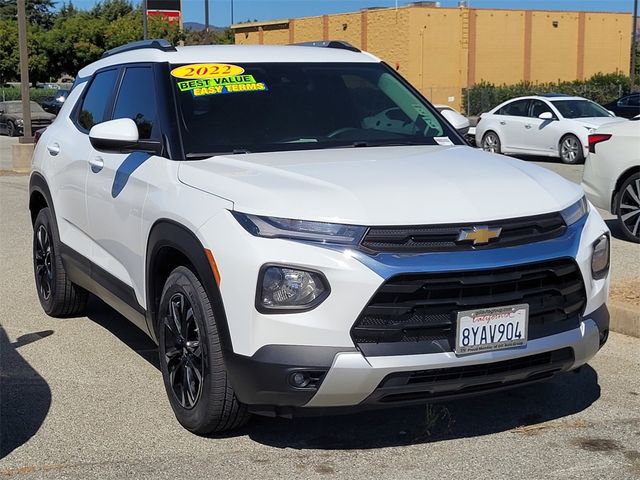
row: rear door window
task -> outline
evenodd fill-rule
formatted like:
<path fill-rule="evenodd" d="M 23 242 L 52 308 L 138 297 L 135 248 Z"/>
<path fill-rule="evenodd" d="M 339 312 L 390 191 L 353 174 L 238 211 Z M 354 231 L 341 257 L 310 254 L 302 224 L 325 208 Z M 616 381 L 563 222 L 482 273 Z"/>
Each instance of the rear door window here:
<path fill-rule="evenodd" d="M 521 100 L 517 100 L 507 104 L 500 108 L 497 114 L 502 115 L 514 116 L 527 117 L 529 108 L 530 100 L 526 99 Z"/>
<path fill-rule="evenodd" d="M 94 125 L 107 120 L 108 111 L 108 107 L 116 80 L 117 76 L 117 69 L 112 69 L 96 74 L 87 91 L 82 102 L 78 115 L 77 122 L 80 127 L 88 132 Z"/>

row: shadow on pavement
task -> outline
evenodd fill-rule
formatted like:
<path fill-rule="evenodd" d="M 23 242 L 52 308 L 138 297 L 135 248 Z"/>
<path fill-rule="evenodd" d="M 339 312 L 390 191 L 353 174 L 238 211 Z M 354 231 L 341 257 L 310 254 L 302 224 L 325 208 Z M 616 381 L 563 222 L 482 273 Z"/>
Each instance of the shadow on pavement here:
<path fill-rule="evenodd" d="M 124 343 L 154 367 L 160 370 L 157 346 L 148 336 L 120 314 L 92 294 L 90 296 L 86 314 L 89 319 L 110 332 L 117 337 Z"/>
<path fill-rule="evenodd" d="M 384 409 L 339 416 L 299 417 L 291 420 L 256 416 L 242 429 L 222 435 L 211 435 L 211 438 L 230 438 L 246 435 L 257 443 L 279 448 L 310 449 L 371 449 L 425 443 L 450 439 L 481 436 L 560 419 L 586 409 L 600 397 L 600 388 L 596 371 L 586 364 L 578 373 L 564 373 L 550 381 L 503 392 L 453 401 L 391 409 Z M 94 298 L 89 303 L 88 317 L 112 333 L 158 369 L 157 347 L 145 334 L 105 304 Z"/>
<path fill-rule="evenodd" d="M 0 327 L 0 459 L 6 456 L 29 440 L 38 430 L 47 416 L 51 403 L 51 391 L 46 381 L 22 357 L 18 352 L 19 348 L 51 335 L 53 331 L 49 330 L 22 335 L 13 344 L 9 339 L 4 329 Z"/>
<path fill-rule="evenodd" d="M 474 437 L 512 430 L 518 427 L 533 425 L 555 420 L 583 411 L 601 396 L 596 370 L 585 365 L 579 372 L 562 374 L 551 381 L 504 392 L 435 404 L 407 407 L 390 410 L 378 410 L 349 415 L 328 417 L 301 418 L 290 420 L 255 417 L 246 428 L 236 434 L 245 434 L 258 443 L 274 447 L 301 449 L 370 449 L 426 443 L 450 439 Z"/>

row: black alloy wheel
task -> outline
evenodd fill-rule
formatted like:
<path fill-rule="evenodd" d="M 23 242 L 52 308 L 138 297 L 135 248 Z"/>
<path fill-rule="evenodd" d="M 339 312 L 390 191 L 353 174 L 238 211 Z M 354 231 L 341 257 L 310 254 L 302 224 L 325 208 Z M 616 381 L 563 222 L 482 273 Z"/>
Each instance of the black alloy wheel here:
<path fill-rule="evenodd" d="M 53 280 L 52 251 L 51 235 L 44 224 L 39 224 L 35 233 L 34 258 L 35 266 L 36 282 L 39 294 L 44 301 L 48 301 L 51 297 Z"/>
<path fill-rule="evenodd" d="M 200 331 L 195 318 L 194 309 L 185 295 L 180 292 L 176 292 L 170 298 L 163 318 L 164 338 L 164 358 L 169 376 L 169 381 L 175 398 L 184 409 L 192 409 L 197 403 L 201 395 L 206 362 L 201 344 Z"/>

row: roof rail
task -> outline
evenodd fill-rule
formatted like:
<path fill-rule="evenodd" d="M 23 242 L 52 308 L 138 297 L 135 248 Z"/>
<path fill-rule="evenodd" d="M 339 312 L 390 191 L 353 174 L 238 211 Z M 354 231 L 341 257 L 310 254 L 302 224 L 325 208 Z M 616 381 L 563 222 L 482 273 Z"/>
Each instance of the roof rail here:
<path fill-rule="evenodd" d="M 324 40 L 322 41 L 316 41 L 297 43 L 291 44 L 289 45 L 296 46 L 305 46 L 314 47 L 331 48 L 347 50 L 355 52 L 361 52 L 361 50 L 355 47 L 349 43 L 345 41 L 333 40 Z"/>
<path fill-rule="evenodd" d="M 127 44 L 108 50 L 103 53 L 102 58 L 129 51 L 141 49 L 155 49 L 163 51 L 176 51 L 175 47 L 165 39 L 152 39 L 148 40 L 145 40 L 127 43 Z"/>

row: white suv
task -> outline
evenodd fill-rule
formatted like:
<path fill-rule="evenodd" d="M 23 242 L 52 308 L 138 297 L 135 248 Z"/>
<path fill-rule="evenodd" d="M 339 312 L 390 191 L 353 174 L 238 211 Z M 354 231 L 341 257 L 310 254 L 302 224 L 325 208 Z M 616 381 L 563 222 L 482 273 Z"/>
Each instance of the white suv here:
<path fill-rule="evenodd" d="M 609 231 L 579 187 L 544 169 L 468 147 L 458 133 L 418 92 L 379 59 L 336 41 L 322 46 L 210 46 L 175 48 L 160 40 L 124 46 L 82 70 L 56 121 L 43 133 L 34 153 L 29 202 L 34 228 L 34 261 L 37 290 L 43 309 L 52 316 L 81 315 L 90 291 L 105 301 L 158 342 L 161 370 L 171 406 L 181 424 L 198 434 L 241 426 L 251 413 L 288 416 L 302 412 L 331 412 L 426 402 L 529 384 L 584 365 L 606 341 L 608 331 Z M 403 129 L 382 120 L 389 108 L 404 115 Z"/>
<path fill-rule="evenodd" d="M 493 153 L 532 155 L 559 157 L 564 163 L 571 164 L 583 163 L 588 151 L 588 135 L 601 125 L 628 120 L 617 117 L 596 103 L 581 97 L 575 97 L 558 94 L 547 94 L 540 96 L 520 97 L 500 104 L 488 113 L 483 113 L 478 121 L 475 138 L 477 146 Z"/>

